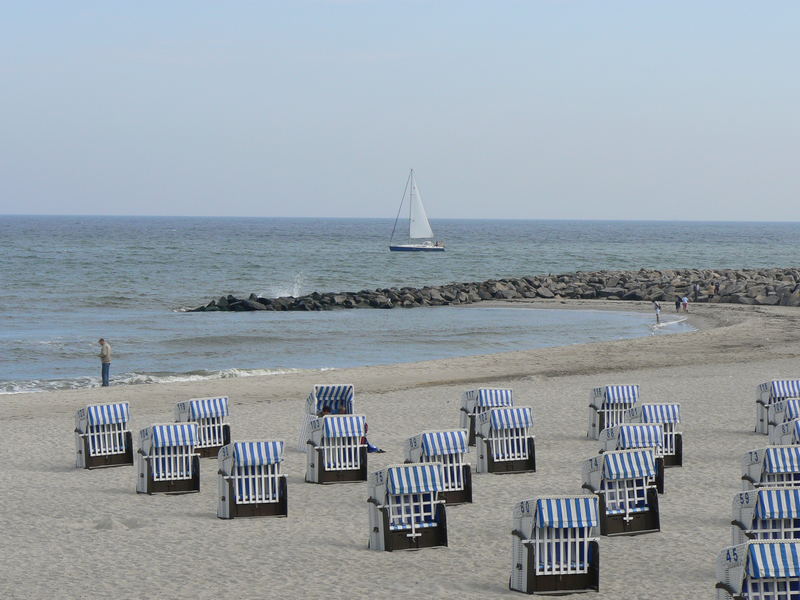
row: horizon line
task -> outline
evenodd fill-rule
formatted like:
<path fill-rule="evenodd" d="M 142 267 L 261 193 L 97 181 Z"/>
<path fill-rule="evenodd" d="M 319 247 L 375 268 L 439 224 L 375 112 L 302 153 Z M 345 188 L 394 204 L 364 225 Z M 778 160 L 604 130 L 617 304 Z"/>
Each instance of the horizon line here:
<path fill-rule="evenodd" d="M 106 218 L 147 218 L 226 219 L 272 219 L 295 220 L 354 220 L 377 221 L 394 221 L 392 217 L 317 216 L 265 216 L 243 215 L 176 215 L 108 214 L 86 213 L 0 213 L 0 217 L 83 217 Z M 540 218 L 518 217 L 495 218 L 475 217 L 466 218 L 462 217 L 428 217 L 432 221 L 534 221 L 557 222 L 634 222 L 691 223 L 763 223 L 768 224 L 783 223 L 787 224 L 800 223 L 800 220 L 731 220 L 681 219 L 611 218 Z"/>

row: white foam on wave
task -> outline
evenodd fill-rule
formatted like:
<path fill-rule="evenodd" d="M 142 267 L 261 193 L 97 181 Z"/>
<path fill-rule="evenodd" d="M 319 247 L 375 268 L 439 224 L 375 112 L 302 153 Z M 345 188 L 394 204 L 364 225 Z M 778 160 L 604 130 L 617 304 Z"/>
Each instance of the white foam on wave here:
<path fill-rule="evenodd" d="M 128 385 L 191 382 L 233 378 L 289 374 L 299 372 L 301 369 L 242 369 L 232 368 L 218 371 L 203 371 L 187 373 L 123 373 L 111 378 L 111 385 Z M 30 393 L 74 389 L 81 389 L 99 387 L 101 382 L 99 377 L 80 377 L 71 379 L 8 381 L 0 381 L 0 394 L 9 394 Z M 321 372 L 335 370 L 332 368 L 320 368 L 313 371 Z"/>

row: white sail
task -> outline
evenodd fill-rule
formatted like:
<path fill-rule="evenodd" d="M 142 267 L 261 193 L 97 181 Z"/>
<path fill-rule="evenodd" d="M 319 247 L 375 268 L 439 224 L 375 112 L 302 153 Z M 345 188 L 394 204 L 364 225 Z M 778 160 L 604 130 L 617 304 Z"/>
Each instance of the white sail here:
<path fill-rule="evenodd" d="M 433 233 L 421 200 L 421 197 L 412 173 L 411 179 L 410 200 L 410 214 L 409 237 L 413 239 L 426 238 L 433 238 Z"/>

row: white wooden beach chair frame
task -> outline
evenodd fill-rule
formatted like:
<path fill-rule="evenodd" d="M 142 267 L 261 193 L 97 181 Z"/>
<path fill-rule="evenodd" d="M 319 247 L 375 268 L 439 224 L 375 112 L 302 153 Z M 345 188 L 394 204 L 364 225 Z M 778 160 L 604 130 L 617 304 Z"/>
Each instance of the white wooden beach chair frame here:
<path fill-rule="evenodd" d="M 406 463 L 438 463 L 442 464 L 443 482 L 443 490 L 438 496 L 448 504 L 472 503 L 472 486 L 471 467 L 466 461 L 465 455 L 468 450 L 468 440 L 469 434 L 466 428 L 456 430 L 425 431 L 408 439 L 406 446 Z M 460 450 L 463 442 L 464 453 Z"/>
<path fill-rule="evenodd" d="M 800 464 L 797 465 L 797 471 L 771 472 L 766 471 L 767 454 L 768 450 L 776 452 L 782 449 L 790 449 L 790 451 L 800 451 L 800 447 L 796 445 L 784 445 L 782 446 L 771 446 L 746 452 L 742 460 L 742 468 L 743 474 L 741 478 L 744 491 L 768 487 L 776 487 L 795 488 L 800 487 Z"/>
<path fill-rule="evenodd" d="M 638 403 L 638 391 L 635 399 L 623 401 L 609 401 L 607 394 L 608 387 L 618 387 L 616 386 L 595 387 L 590 393 L 589 416 L 589 426 L 587 437 L 594 439 L 598 439 L 602 430 L 617 425 L 624 423 L 626 419 L 626 412 Z"/>
<path fill-rule="evenodd" d="M 324 389 L 333 387 L 346 388 L 350 388 L 351 393 L 350 404 L 350 414 L 355 413 L 355 399 L 354 386 L 351 384 L 316 384 L 307 398 L 305 414 L 302 416 L 297 445 L 297 451 L 305 453 L 307 441 L 310 437 L 311 433 L 311 423 L 320 416 L 317 408 L 319 400 L 318 394 Z"/>
<path fill-rule="evenodd" d="M 91 468 L 129 465 L 133 464 L 132 441 L 132 435 L 129 429 L 127 420 L 114 423 L 90 423 L 89 410 L 116 405 L 94 405 L 80 410 L 76 413 L 76 467 L 81 468 Z M 128 410 L 127 405 L 125 409 L 126 415 Z"/>
<path fill-rule="evenodd" d="M 361 443 L 361 436 L 329 437 L 323 436 L 323 442 L 318 446 L 322 451 L 325 463 L 325 469 L 329 471 L 349 471 L 361 468 L 361 454 L 360 449 L 367 446 Z"/>
<path fill-rule="evenodd" d="M 599 570 L 598 521 L 592 526 L 557 527 L 539 524 L 537 498 L 520 502 L 514 513 L 514 522 L 512 556 L 512 573 L 509 583 L 509 589 L 530 593 L 564 593 L 599 589 Z M 596 496 L 569 496 L 565 497 L 546 497 L 541 500 L 574 499 L 592 501 L 595 516 L 598 510 Z"/>
<path fill-rule="evenodd" d="M 310 438 L 306 441 L 307 455 L 307 464 L 306 481 L 316 483 L 341 483 L 363 481 L 367 480 L 367 444 L 362 442 L 364 436 L 347 434 L 343 435 L 328 435 L 325 424 L 326 419 L 330 420 L 342 417 L 366 419 L 363 415 L 332 415 L 314 419 L 310 425 Z"/>
<path fill-rule="evenodd" d="M 223 519 L 230 519 L 238 517 L 279 516 L 284 517 L 288 515 L 287 491 L 287 477 L 282 472 L 283 451 L 284 445 L 282 441 L 256 441 L 252 442 L 236 442 L 225 445 L 219 452 L 219 500 L 217 516 Z M 264 460 L 273 462 L 259 463 Z"/>
<path fill-rule="evenodd" d="M 535 452 L 535 436 L 529 432 L 532 427 L 515 425 L 508 427 L 496 427 L 492 422 L 492 412 L 509 409 L 518 410 L 528 409 L 532 416 L 532 410 L 528 407 L 512 407 L 496 408 L 480 414 L 476 428 L 476 441 L 478 452 L 478 459 L 477 472 L 510 473 L 532 471 L 536 471 Z"/>
<path fill-rule="evenodd" d="M 407 463 L 403 465 L 394 465 L 370 475 L 369 482 L 370 495 L 369 500 L 370 539 L 369 546 L 373 550 L 389 551 L 437 546 L 447 546 L 447 525 L 445 500 L 439 497 L 441 486 L 431 491 L 423 492 L 405 491 L 401 493 L 391 493 L 387 485 L 389 469 L 414 469 L 415 467 L 438 468 L 438 480 L 440 485 L 442 478 L 442 465 L 435 463 Z"/>
<path fill-rule="evenodd" d="M 756 388 L 756 423 L 755 430 L 757 433 L 768 434 L 770 429 L 769 424 L 769 410 L 771 406 L 777 402 L 792 398 L 800 397 L 800 389 L 794 384 L 796 380 L 773 380 L 768 382 L 761 384 Z"/>
<path fill-rule="evenodd" d="M 732 530 L 732 542 L 733 546 L 745 543 L 750 539 L 757 540 L 800 539 L 800 518 L 785 516 L 770 518 L 760 518 L 757 513 L 759 506 L 759 492 L 769 493 L 773 491 L 783 492 L 788 488 L 767 488 L 763 487 L 755 490 L 737 493 L 734 497 L 732 505 L 733 518 L 731 522 Z M 784 498 L 774 504 L 785 510 L 796 503 L 791 499 Z"/>
<path fill-rule="evenodd" d="M 194 451 L 194 443 L 185 443 L 166 446 L 156 446 L 153 442 L 146 450 L 142 448 L 138 449 L 139 469 L 139 477 L 137 481 L 137 492 L 150 494 L 155 492 L 176 493 L 199 492 L 199 454 Z M 152 439 L 154 425 L 141 431 L 140 438 L 144 440 L 145 432 L 150 431 L 149 435 Z M 196 423 L 179 423 L 180 426 L 193 425 L 196 433 Z M 173 424 L 159 426 L 169 426 Z"/>
<path fill-rule="evenodd" d="M 475 435 L 477 428 L 477 420 L 479 415 L 490 410 L 495 407 L 506 406 L 514 406 L 513 390 L 506 388 L 477 388 L 479 389 L 469 390 L 462 394 L 462 401 L 460 423 L 460 428 L 468 430 L 468 446 L 475 446 Z M 481 399 L 484 394 L 491 396 L 503 396 L 504 400 L 497 400 L 493 405 L 481 404 Z"/>
<path fill-rule="evenodd" d="M 770 549 L 771 544 L 796 546 L 798 540 L 782 540 L 754 540 L 724 548 L 718 556 L 716 568 L 717 581 L 716 588 L 716 600 L 800 600 L 800 578 L 794 573 L 785 577 L 763 576 L 750 577 L 747 566 L 752 557 L 750 551 L 755 546 L 757 556 L 759 547 L 766 546 L 765 552 L 778 558 L 778 570 L 784 572 L 787 566 L 780 557 L 781 549 Z M 798 552 L 796 548 L 786 552 Z M 769 570 L 763 575 L 772 575 Z"/>

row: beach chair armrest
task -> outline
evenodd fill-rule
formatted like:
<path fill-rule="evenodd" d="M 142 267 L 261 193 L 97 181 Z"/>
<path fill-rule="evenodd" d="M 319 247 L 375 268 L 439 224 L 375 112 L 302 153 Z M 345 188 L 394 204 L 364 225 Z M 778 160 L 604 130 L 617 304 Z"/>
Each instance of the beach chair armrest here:
<path fill-rule="evenodd" d="M 485 436 L 481 433 L 477 433 L 476 431 L 475 436 L 477 438 L 485 439 Z"/>
<path fill-rule="evenodd" d="M 307 446 L 308 445 L 312 445 L 310 446 L 315 447 L 318 446 L 310 439 L 306 441 Z"/>
<path fill-rule="evenodd" d="M 515 529 L 510 533 L 524 542 L 528 541 L 528 537 L 523 534 L 522 532 L 517 529 Z"/>
<path fill-rule="evenodd" d="M 370 496 L 367 500 L 368 503 L 372 503 L 373 504 L 378 508 L 383 508 L 383 505 L 375 498 Z"/>
<path fill-rule="evenodd" d="M 466 408 L 462 407 L 459 408 L 460 411 L 465 413 L 469 415 L 470 414 L 471 414 Z"/>
<path fill-rule="evenodd" d="M 736 598 L 741 598 L 741 596 L 735 594 L 735 591 L 730 585 L 723 582 L 719 582 L 715 584 L 715 589 L 721 589 L 725 591 L 733 597 Z"/>
<path fill-rule="evenodd" d="M 767 406 L 767 404 L 762 401 L 764 400 L 758 399 L 757 398 L 756 403 L 761 405 L 763 406 Z"/>
<path fill-rule="evenodd" d="M 738 528 L 742 530 L 746 530 L 747 528 L 745 524 L 740 521 L 736 520 L 731 520 L 731 525 Z"/>
<path fill-rule="evenodd" d="M 404 464 L 411 464 L 412 462 L 411 460 L 407 459 L 405 459 L 404 462 Z"/>
<path fill-rule="evenodd" d="M 592 493 L 597 493 L 597 491 L 594 487 L 587 483 L 583 483 L 581 487 L 583 489 L 585 489 L 591 492 Z"/>
<path fill-rule="evenodd" d="M 752 484 L 754 484 L 757 482 L 749 475 L 742 475 L 741 479 L 748 482 Z"/>

